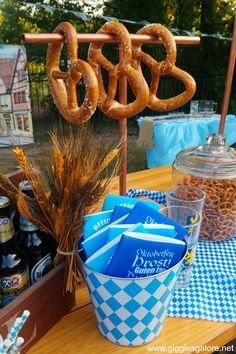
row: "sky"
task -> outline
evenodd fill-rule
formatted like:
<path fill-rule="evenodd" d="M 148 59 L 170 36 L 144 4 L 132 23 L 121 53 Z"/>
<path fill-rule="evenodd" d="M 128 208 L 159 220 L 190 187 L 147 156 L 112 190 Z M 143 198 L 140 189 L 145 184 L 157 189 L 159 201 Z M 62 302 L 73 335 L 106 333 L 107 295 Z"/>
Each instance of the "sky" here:
<path fill-rule="evenodd" d="M 20 46 L 14 45 L 0 45 L 0 58 L 15 58 L 17 54 L 19 47 Z"/>

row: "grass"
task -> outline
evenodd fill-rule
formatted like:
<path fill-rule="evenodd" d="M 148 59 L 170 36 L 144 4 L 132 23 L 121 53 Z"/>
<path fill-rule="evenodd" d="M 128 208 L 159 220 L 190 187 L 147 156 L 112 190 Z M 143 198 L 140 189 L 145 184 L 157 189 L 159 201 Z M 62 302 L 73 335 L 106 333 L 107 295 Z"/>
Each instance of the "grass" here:
<path fill-rule="evenodd" d="M 138 128 L 137 123 L 133 120 L 128 120 L 127 141 L 127 172 L 129 173 L 141 170 L 146 169 L 146 153 L 145 149 L 138 147 L 137 143 L 136 143 L 138 135 Z M 43 157 L 49 154 L 50 148 L 48 132 L 53 129 L 52 124 L 45 126 L 45 119 L 42 124 L 39 120 L 34 126 L 34 134 L 35 144 L 25 145 L 23 148 L 29 158 L 34 159 L 40 165 L 43 161 Z M 91 125 L 91 129 L 93 129 L 95 139 L 102 139 L 106 145 L 115 145 L 119 140 L 119 125 L 118 121 L 113 120 L 106 118 L 105 119 L 102 118 L 98 121 L 85 123 Z M 0 162 L 1 170 L 5 173 L 13 172 L 18 166 L 12 151 L 12 147 L 0 148 Z M 67 126 L 68 123 L 60 121 L 57 125 L 63 128 Z M 77 129 L 77 126 L 72 126 L 76 129 Z"/>

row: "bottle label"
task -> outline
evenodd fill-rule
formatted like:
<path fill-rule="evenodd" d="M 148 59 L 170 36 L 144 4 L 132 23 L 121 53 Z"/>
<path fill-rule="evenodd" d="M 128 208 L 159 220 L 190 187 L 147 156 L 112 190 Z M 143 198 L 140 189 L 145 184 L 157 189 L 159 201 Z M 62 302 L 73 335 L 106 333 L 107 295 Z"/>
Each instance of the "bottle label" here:
<path fill-rule="evenodd" d="M 0 221 L 0 243 L 3 243 L 7 241 L 12 238 L 13 234 L 14 234 L 14 230 L 13 225 L 11 219 L 7 218 L 1 218 Z"/>
<path fill-rule="evenodd" d="M 22 292 L 29 287 L 29 276 L 28 271 L 20 274 L 16 274 L 9 277 L 2 277 L 0 280 L 1 303 L 1 307 L 5 306 L 7 304 L 11 301 L 18 295 Z"/>
<path fill-rule="evenodd" d="M 20 229 L 23 231 L 34 231 L 38 230 L 38 227 L 33 224 L 33 223 L 22 215 L 21 214 L 19 219 Z"/>
<path fill-rule="evenodd" d="M 47 255 L 43 257 L 40 261 L 35 264 L 30 273 L 30 280 L 31 284 L 35 283 L 36 282 L 41 278 L 42 278 L 44 270 L 45 270 L 47 266 L 51 264 L 51 255 L 49 252 Z"/>

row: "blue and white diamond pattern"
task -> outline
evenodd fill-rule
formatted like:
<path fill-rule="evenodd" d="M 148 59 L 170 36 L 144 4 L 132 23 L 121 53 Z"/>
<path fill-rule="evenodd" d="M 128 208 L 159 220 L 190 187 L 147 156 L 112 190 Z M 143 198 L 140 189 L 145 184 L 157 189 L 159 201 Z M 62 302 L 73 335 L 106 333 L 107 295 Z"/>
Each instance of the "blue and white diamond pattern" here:
<path fill-rule="evenodd" d="M 190 284 L 187 288 L 175 290 L 174 295 L 170 304 L 168 312 L 168 316 L 173 317 L 177 317 L 192 318 L 224 322 L 236 322 L 236 251 L 236 236 L 230 240 L 218 242 L 199 242 L 198 246 Z"/>
<path fill-rule="evenodd" d="M 98 327 L 102 335 L 114 343 L 126 346 L 130 346 L 141 345 L 149 342 L 156 338 L 161 331 L 169 303 L 173 294 L 174 288 L 180 268 L 181 262 L 169 270 L 151 277 L 130 279 L 116 278 L 107 276 L 93 271 L 84 265 L 83 269 L 97 321 Z"/>
<path fill-rule="evenodd" d="M 134 198 L 139 196 L 143 196 L 147 197 L 152 200 L 160 204 L 165 205 L 166 205 L 166 194 L 163 192 L 156 191 L 143 189 L 129 189 L 126 194 L 126 196 Z"/>

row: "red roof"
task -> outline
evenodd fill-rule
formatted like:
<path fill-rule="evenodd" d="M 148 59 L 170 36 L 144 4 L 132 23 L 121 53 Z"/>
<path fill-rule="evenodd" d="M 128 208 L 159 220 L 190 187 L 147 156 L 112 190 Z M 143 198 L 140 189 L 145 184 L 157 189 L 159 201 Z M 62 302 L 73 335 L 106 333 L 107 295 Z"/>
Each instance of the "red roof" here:
<path fill-rule="evenodd" d="M 15 67 L 16 58 L 0 58 L 0 76 L 2 79 L 5 85 L 6 89 L 8 89 L 10 90 L 12 85 Z"/>

